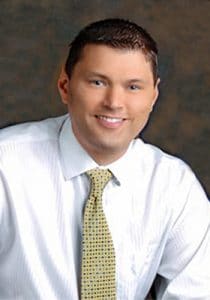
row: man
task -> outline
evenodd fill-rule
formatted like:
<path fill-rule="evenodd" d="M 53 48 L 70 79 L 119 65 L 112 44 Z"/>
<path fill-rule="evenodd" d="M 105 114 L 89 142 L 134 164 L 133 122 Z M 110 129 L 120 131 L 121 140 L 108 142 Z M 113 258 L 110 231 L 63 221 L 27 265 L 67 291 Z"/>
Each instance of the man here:
<path fill-rule="evenodd" d="M 155 279 L 156 299 L 204 299 L 210 299 L 210 230 L 210 208 L 205 194 L 194 174 L 182 161 L 167 154 L 136 137 L 146 124 L 158 96 L 157 51 L 155 42 L 145 30 L 131 22 L 119 19 L 108 19 L 91 24 L 82 30 L 71 44 L 68 58 L 58 81 L 58 86 L 62 100 L 68 107 L 68 115 L 39 122 L 29 123 L 2 130 L 0 140 L 0 299 L 107 299 L 134 300 L 145 299 Z M 102 192 L 98 192 L 98 198 L 103 198 L 103 222 L 107 223 L 106 234 L 114 253 L 107 255 L 108 264 L 113 266 L 114 290 L 112 296 L 106 292 L 101 295 L 101 283 L 106 291 L 111 287 L 111 279 L 105 280 L 102 273 L 108 268 L 106 264 L 102 268 L 97 248 L 89 255 L 86 240 L 97 241 L 101 246 L 100 238 L 107 247 L 103 239 L 104 229 L 99 228 L 96 235 L 89 233 L 83 221 L 85 212 L 87 213 L 87 200 L 92 189 L 88 175 L 91 170 L 108 170 L 111 177 Z M 84 273 L 85 258 L 88 254 L 92 260 L 87 269 L 93 266 L 98 258 L 96 266 L 100 269 L 90 276 L 88 289 L 85 285 L 88 270 Z M 102 279 L 103 283 L 97 278 L 99 272 Z M 93 288 L 98 296 L 91 295 Z"/>

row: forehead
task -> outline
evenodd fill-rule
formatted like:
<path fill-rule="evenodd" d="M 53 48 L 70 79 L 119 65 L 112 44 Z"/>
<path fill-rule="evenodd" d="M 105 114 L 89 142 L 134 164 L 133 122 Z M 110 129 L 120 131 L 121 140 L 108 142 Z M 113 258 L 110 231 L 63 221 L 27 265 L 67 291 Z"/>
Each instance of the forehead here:
<path fill-rule="evenodd" d="M 81 60 L 87 60 L 91 58 L 96 55 L 99 56 L 101 56 L 102 60 L 105 56 L 105 59 L 107 56 L 111 57 L 111 56 L 116 58 L 117 57 L 121 58 L 127 56 L 136 56 L 137 59 L 139 59 L 139 57 L 144 58 L 145 62 L 146 61 L 148 60 L 146 56 L 141 49 L 134 49 L 120 48 L 116 48 L 108 45 L 100 44 L 88 44 L 86 45 L 85 45 L 81 52 L 80 59 Z"/>
<path fill-rule="evenodd" d="M 136 50 L 114 48 L 106 45 L 101 45 L 89 44 L 84 47 L 79 60 L 75 66 L 75 69 L 85 70 L 86 69 L 92 70 L 97 69 L 96 71 L 101 71 L 111 73 L 134 73 L 139 74 L 137 73 L 146 74 L 152 76 L 152 71 L 151 64 L 148 60 L 146 56 L 140 49 Z"/>

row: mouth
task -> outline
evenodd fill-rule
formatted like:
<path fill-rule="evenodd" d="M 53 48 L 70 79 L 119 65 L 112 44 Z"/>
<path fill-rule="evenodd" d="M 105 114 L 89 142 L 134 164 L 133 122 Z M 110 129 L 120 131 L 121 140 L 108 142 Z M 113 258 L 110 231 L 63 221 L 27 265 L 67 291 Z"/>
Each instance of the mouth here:
<path fill-rule="evenodd" d="M 99 124 L 105 128 L 110 129 L 116 129 L 121 127 L 126 120 L 125 118 L 120 117 L 116 117 L 101 115 L 95 115 L 96 119 L 98 120 Z"/>
<path fill-rule="evenodd" d="M 116 123 L 120 123 L 126 120 L 125 118 L 115 117 L 100 115 L 96 115 L 96 119 L 97 117 L 98 119 L 106 122 L 115 124 Z"/>

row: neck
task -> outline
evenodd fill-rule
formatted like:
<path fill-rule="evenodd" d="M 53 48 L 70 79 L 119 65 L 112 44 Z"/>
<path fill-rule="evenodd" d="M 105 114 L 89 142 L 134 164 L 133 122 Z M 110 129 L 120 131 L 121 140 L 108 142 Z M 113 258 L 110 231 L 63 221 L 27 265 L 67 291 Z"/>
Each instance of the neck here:
<path fill-rule="evenodd" d="M 95 147 L 89 147 L 89 145 L 84 144 L 79 141 L 80 144 L 83 148 L 88 154 L 98 165 L 105 166 L 110 164 L 116 161 L 122 157 L 126 152 L 129 146 L 128 144 L 127 147 L 122 147 L 121 149 L 117 148 L 106 147 L 103 145 Z"/>
<path fill-rule="evenodd" d="M 102 142 L 98 141 L 98 142 L 93 141 L 92 139 L 90 143 L 87 139 L 81 138 L 81 135 L 77 134 L 77 132 L 72 125 L 72 129 L 75 137 L 79 143 L 82 147 L 97 164 L 105 166 L 114 162 L 121 158 L 126 152 L 129 147 L 131 140 L 119 145 L 119 143 Z"/>
<path fill-rule="evenodd" d="M 97 164 L 101 166 L 105 166 L 110 164 L 116 161 L 122 157 L 125 154 L 126 150 L 119 153 L 108 153 L 104 152 L 94 153 L 91 152 L 91 153 L 87 151 L 88 153 L 91 157 Z"/>

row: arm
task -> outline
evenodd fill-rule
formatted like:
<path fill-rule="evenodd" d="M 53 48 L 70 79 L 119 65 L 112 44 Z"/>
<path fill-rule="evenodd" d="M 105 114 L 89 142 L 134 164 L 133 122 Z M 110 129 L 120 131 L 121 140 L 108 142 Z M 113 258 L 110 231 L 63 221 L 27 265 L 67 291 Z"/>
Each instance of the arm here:
<path fill-rule="evenodd" d="M 155 283 L 157 299 L 166 300 L 187 300 L 194 299 L 205 300 L 210 299 L 210 205 L 204 193 L 197 180 L 194 180 L 185 196 L 182 191 L 177 186 L 174 192 L 174 213 L 175 217 L 159 268 L 158 273 L 159 274 Z"/>
<path fill-rule="evenodd" d="M 12 213 L 10 205 L 10 192 L 8 186 L 8 184 L 5 178 L 4 174 L 2 170 L 1 163 L 0 164 L 0 258 L 8 251 L 8 247 L 12 244 L 12 242 L 14 239 L 14 223 L 12 219 Z"/>

